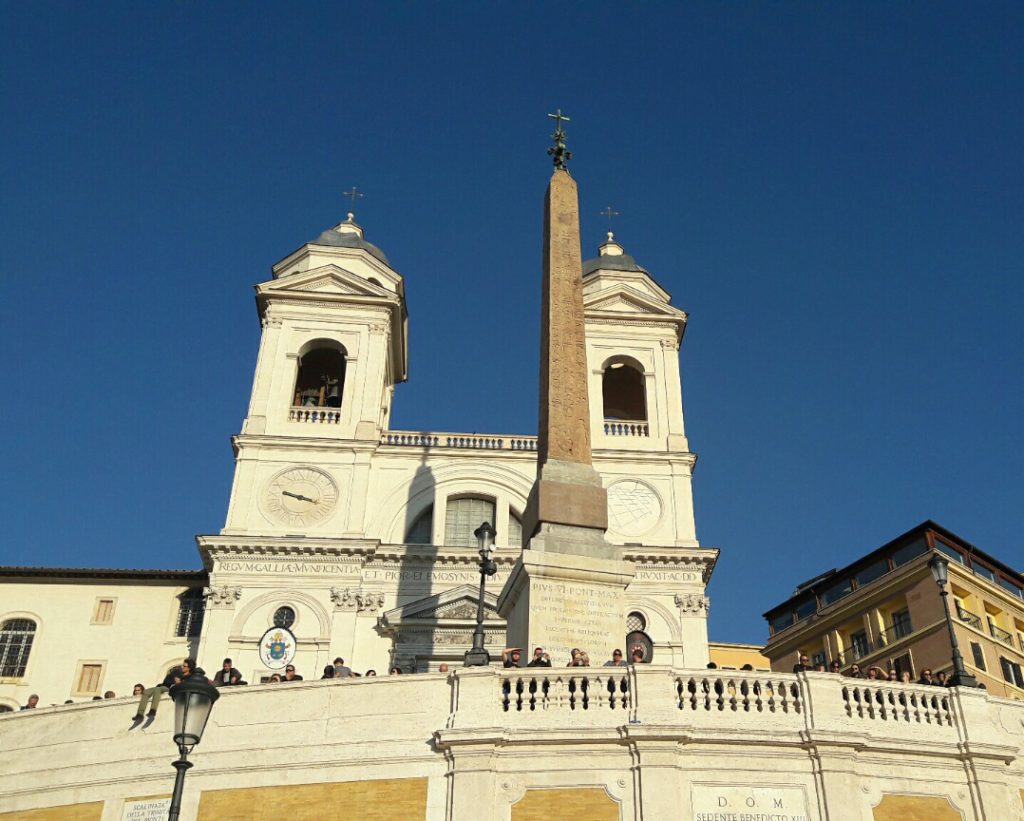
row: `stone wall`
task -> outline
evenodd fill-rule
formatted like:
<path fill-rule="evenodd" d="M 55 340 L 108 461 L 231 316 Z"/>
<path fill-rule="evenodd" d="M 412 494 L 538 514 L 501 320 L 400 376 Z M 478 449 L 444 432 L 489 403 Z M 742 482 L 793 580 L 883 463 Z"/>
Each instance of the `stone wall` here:
<path fill-rule="evenodd" d="M 327 807 L 358 806 L 360 818 L 434 821 L 523 821 L 533 819 L 664 821 L 866 821 L 911 820 L 1012 821 L 1022 818 L 1024 705 L 980 692 L 884 683 L 878 686 L 826 674 L 740 673 L 644 665 L 634 669 L 457 670 L 452 673 L 245 687 L 223 691 L 186 781 L 182 819 L 281 816 L 304 818 Z M 0 715 L 0 819 L 123 819 L 125 798 L 166 795 L 173 782 L 172 710 L 163 707 L 150 729 L 128 731 L 134 704 L 120 700 Z"/>

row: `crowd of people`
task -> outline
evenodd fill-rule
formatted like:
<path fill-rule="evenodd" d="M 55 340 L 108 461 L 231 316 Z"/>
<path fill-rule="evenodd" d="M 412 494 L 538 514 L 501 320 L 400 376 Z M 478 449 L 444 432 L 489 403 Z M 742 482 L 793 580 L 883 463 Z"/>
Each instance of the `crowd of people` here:
<path fill-rule="evenodd" d="M 864 671 L 858 663 L 853 663 L 844 675 L 841 663 L 837 660 L 832 661 L 830 668 L 820 662 L 812 665 L 807 655 L 801 654 L 793 669 L 794 673 L 811 671 L 818 672 L 830 672 L 850 678 L 863 679 L 871 681 L 883 681 L 907 684 L 914 684 L 945 687 L 949 686 L 947 673 L 940 671 L 934 675 L 930 668 L 925 668 L 915 682 L 909 670 L 898 670 L 894 668 L 884 669 L 878 666 L 870 666 Z"/>
<path fill-rule="evenodd" d="M 541 647 L 535 647 L 530 661 L 523 666 L 522 661 L 522 648 L 512 647 L 505 649 L 502 653 L 502 668 L 535 667 L 553 667 L 549 654 Z M 640 649 L 633 650 L 631 662 L 624 661 L 622 649 L 614 649 L 611 659 L 603 663 L 603 667 L 622 667 L 644 662 L 643 653 Z M 590 658 L 586 651 L 574 647 L 570 653 L 570 657 L 566 665 L 568 667 L 591 667 Z"/>

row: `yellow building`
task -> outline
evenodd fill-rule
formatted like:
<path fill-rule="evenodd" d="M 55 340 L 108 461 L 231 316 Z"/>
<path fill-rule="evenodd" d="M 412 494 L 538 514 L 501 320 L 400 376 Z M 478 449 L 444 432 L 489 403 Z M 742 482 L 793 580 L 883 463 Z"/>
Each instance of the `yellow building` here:
<path fill-rule="evenodd" d="M 765 614 L 771 635 L 764 651 L 775 671 L 790 671 L 803 653 L 809 657 L 811 665 L 823 664 L 830 668 L 836 659 L 846 673 L 856 664 L 864 671 L 873 666 L 909 672 L 916 679 L 924 669 L 951 672 L 952 650 L 939 591 L 927 565 L 933 550 L 949 558 L 950 602 L 957 639 L 967 670 L 993 694 L 1018 699 L 1024 698 L 1024 575 L 932 521 L 927 521 L 842 569 L 829 571 L 798 587 L 794 595 Z"/>

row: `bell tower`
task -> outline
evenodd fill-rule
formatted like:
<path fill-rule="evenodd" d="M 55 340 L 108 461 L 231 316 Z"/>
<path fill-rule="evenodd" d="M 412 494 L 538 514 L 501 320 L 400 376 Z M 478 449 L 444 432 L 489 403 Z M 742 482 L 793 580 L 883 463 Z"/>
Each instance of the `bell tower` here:
<path fill-rule="evenodd" d="M 236 470 L 224 533 L 250 532 L 328 536 L 356 535 L 362 532 L 362 513 L 371 454 L 389 422 L 394 386 L 407 378 L 407 315 L 402 276 L 393 269 L 382 251 L 364 239 L 363 231 L 350 212 L 347 220 L 327 230 L 272 266 L 272 279 L 256 285 L 256 300 L 262 331 L 249 408 L 240 434 L 235 437 Z"/>

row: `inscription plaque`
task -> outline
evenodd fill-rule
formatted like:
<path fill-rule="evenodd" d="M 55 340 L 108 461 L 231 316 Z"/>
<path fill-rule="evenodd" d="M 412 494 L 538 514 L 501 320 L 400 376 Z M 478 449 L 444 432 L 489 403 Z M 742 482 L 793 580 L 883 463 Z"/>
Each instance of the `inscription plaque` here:
<path fill-rule="evenodd" d="M 125 800 L 121 821 L 165 821 L 170 807 L 171 799 L 166 798 L 139 800 Z"/>
<path fill-rule="evenodd" d="M 805 791 L 799 787 L 772 787 L 693 784 L 691 788 L 692 806 L 692 817 L 686 821 L 809 821 Z"/>

